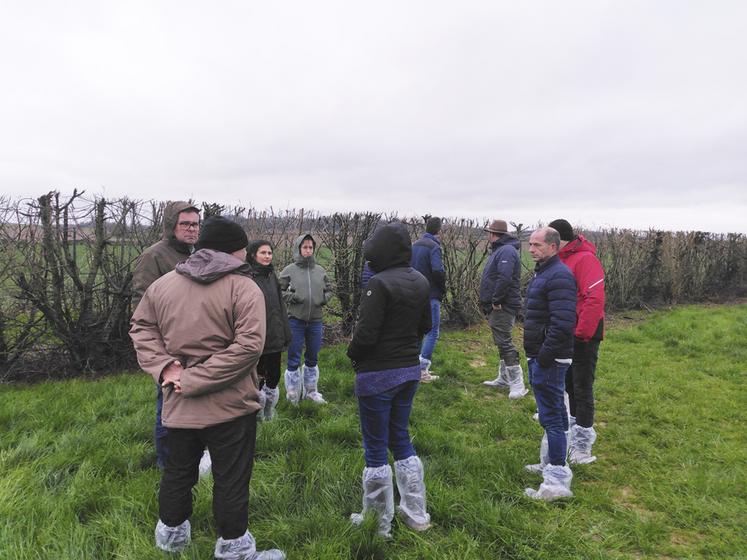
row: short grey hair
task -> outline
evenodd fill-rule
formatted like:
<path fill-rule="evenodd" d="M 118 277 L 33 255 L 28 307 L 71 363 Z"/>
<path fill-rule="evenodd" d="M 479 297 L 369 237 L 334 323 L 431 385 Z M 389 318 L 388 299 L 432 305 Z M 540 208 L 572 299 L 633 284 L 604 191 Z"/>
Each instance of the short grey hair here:
<path fill-rule="evenodd" d="M 548 226 L 545 230 L 545 236 L 544 241 L 549 245 L 555 244 L 556 247 L 560 248 L 561 237 L 558 231 Z"/>

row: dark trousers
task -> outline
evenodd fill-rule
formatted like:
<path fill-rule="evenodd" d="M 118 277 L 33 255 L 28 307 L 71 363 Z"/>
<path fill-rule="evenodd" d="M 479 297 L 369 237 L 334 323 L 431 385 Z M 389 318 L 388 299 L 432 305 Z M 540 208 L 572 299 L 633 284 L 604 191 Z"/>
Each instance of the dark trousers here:
<path fill-rule="evenodd" d="M 519 355 L 512 339 L 512 329 L 515 321 L 515 317 L 512 313 L 502 310 L 491 310 L 488 316 L 488 322 L 492 332 L 493 339 L 499 351 L 500 359 L 504 360 L 506 366 L 514 366 L 519 364 Z"/>
<path fill-rule="evenodd" d="M 211 456 L 213 480 L 213 513 L 219 536 L 228 539 L 238 538 L 245 533 L 248 523 L 248 494 L 253 464 L 256 435 L 256 412 L 228 422 L 201 429 L 188 429 L 170 428 L 167 437 L 170 450 L 162 477 L 159 494 L 159 513 L 161 521 L 171 527 L 178 526 L 190 517 L 192 510 L 192 489 L 199 479 L 198 467 L 204 448 L 208 448 Z"/>
<path fill-rule="evenodd" d="M 574 347 L 573 362 L 566 374 L 566 390 L 569 396 L 570 410 L 570 415 L 576 417 L 576 423 L 582 427 L 588 428 L 593 426 L 595 408 L 593 387 L 600 343 L 600 340 L 593 340 L 585 342 L 575 338 Z"/>
<path fill-rule="evenodd" d="M 280 377 L 282 352 L 275 352 L 277 353 L 264 354 L 261 356 L 257 366 L 257 372 L 260 379 L 260 387 L 265 384 L 272 389 L 275 389 L 278 385 Z"/>
<path fill-rule="evenodd" d="M 159 469 L 164 469 L 169 451 L 167 441 L 168 429 L 162 425 L 162 420 L 163 394 L 160 384 L 156 384 L 157 393 L 156 396 L 156 412 L 154 432 L 154 437 L 156 452 L 156 464 Z"/>

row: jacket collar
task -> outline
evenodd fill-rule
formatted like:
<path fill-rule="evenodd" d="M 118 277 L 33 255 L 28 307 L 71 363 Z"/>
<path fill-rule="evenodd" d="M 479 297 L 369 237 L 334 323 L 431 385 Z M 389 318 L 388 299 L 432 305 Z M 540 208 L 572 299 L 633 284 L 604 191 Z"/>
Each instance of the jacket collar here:
<path fill-rule="evenodd" d="M 435 235 L 426 232 L 423 236 L 424 239 L 429 239 L 433 241 L 439 245 L 441 245 L 440 239 Z"/>
<path fill-rule="evenodd" d="M 562 260 L 575 253 L 588 252 L 596 255 L 596 246 L 588 240 L 581 234 L 578 234 L 578 236 L 572 240 L 564 247 L 560 250 L 559 254 Z"/>
<path fill-rule="evenodd" d="M 174 237 L 170 237 L 168 240 L 168 244 L 173 248 L 180 253 L 187 255 L 191 255 L 194 250 L 193 246 L 185 243 L 178 240 Z"/>
<path fill-rule="evenodd" d="M 517 239 L 508 233 L 504 233 L 495 241 L 491 245 L 491 250 L 494 251 L 503 245 L 508 245 L 513 244 Z"/>
<path fill-rule="evenodd" d="M 274 272 L 274 268 L 272 262 L 268 265 L 261 265 L 255 261 L 247 264 L 250 268 L 253 276 L 257 276 L 261 275 L 264 276 L 268 276 Z"/>
<path fill-rule="evenodd" d="M 557 253 L 544 262 L 542 263 L 537 263 L 535 267 L 535 275 L 541 273 L 548 268 L 559 261 L 559 257 Z"/>

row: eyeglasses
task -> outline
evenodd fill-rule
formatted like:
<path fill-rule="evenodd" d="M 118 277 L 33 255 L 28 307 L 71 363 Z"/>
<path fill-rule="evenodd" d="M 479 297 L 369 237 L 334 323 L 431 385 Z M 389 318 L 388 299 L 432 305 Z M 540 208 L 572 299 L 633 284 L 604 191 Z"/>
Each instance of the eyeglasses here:
<path fill-rule="evenodd" d="M 188 230 L 193 229 L 199 229 L 200 225 L 200 222 L 180 221 L 177 225 L 183 228 Z"/>

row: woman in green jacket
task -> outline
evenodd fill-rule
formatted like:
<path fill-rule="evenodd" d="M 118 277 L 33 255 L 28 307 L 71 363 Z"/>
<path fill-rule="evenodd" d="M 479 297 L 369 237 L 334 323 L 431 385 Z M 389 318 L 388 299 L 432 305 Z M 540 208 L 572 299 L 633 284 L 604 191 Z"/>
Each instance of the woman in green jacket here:
<path fill-rule="evenodd" d="M 303 233 L 294 242 L 294 262 L 285 267 L 280 274 L 280 286 L 287 306 L 291 333 L 291 340 L 288 350 L 287 368 L 285 374 L 286 397 L 293 404 L 298 404 L 303 397 L 320 404 L 326 403 L 318 387 L 319 372 L 318 363 L 318 354 L 321 346 L 323 330 L 322 319 L 322 307 L 327 304 L 333 294 L 331 285 L 323 268 L 315 262 L 314 255 L 316 242 L 310 233 Z M 305 347 L 303 366 L 300 360 Z"/>

